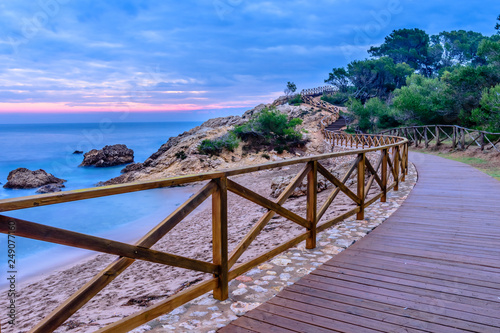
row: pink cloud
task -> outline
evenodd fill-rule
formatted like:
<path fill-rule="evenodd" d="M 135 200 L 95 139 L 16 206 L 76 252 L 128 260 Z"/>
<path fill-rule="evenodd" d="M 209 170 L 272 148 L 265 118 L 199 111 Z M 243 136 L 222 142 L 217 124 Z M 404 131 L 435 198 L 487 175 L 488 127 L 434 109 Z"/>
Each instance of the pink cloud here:
<path fill-rule="evenodd" d="M 177 112 L 199 110 L 250 107 L 254 106 L 257 101 L 251 100 L 244 101 L 230 101 L 219 103 L 202 105 L 194 104 L 152 104 L 125 102 L 117 103 L 91 103 L 74 106 L 62 102 L 58 103 L 0 103 L 0 113 L 63 113 L 86 112 L 156 112 Z"/>

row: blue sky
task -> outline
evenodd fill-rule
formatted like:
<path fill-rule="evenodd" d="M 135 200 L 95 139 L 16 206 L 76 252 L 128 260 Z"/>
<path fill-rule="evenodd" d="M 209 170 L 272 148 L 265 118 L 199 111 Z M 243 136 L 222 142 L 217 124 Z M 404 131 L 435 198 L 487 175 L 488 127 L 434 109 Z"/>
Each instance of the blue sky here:
<path fill-rule="evenodd" d="M 119 0 L 98 1 L 78 0 L 3 1 L 0 6 L 0 123 L 18 118 L 27 112 L 38 113 L 31 119 L 42 119 L 46 112 L 55 112 L 64 120 L 68 113 L 87 119 L 101 112 L 129 113 L 144 112 L 148 119 L 175 120 L 200 120 L 215 116 L 239 113 L 257 104 L 271 101 L 281 94 L 287 81 L 294 81 L 300 89 L 322 85 L 331 68 L 343 66 L 352 60 L 365 58 L 367 48 L 380 43 L 392 30 L 402 28 L 422 28 L 430 34 L 459 29 L 472 30 L 488 35 L 493 35 L 496 17 L 500 14 L 499 0 L 477 2 L 457 0 L 412 1 L 408 0 L 367 1 L 343 0 L 291 1 L 231 0 L 184 1 L 151 1 Z"/>

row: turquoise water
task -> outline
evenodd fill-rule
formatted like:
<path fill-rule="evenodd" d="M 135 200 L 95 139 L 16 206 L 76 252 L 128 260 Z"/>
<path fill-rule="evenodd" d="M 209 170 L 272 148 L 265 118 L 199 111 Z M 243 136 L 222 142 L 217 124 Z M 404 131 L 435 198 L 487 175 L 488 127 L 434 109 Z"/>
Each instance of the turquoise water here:
<path fill-rule="evenodd" d="M 201 122 L 171 122 L 167 123 L 62 124 L 0 125 L 0 183 L 5 184 L 8 173 L 21 166 L 33 170 L 42 169 L 56 176 L 67 180 L 65 190 L 69 190 L 93 187 L 96 183 L 118 176 L 123 166 L 107 168 L 78 167 L 84 156 L 72 154 L 76 150 L 88 151 L 93 148 L 101 148 L 106 145 L 122 143 L 135 151 L 135 162 L 142 162 L 171 137 L 197 126 Z M 130 242 L 139 238 L 192 195 L 189 187 L 160 189 L 131 193 L 87 200 L 8 212 L 3 214 L 34 222 L 111 239 Z M 20 279 L 32 276 L 90 253 L 41 241 L 16 238 L 16 254 Z M 0 186 L 0 199 L 31 195 L 35 195 L 36 189 L 24 190 L 5 189 Z M 0 262 L 1 276 L 7 271 L 7 235 L 0 235 Z M 55 259 L 48 261 L 49 256 Z M 3 254 L 5 260 L 1 260 Z"/>

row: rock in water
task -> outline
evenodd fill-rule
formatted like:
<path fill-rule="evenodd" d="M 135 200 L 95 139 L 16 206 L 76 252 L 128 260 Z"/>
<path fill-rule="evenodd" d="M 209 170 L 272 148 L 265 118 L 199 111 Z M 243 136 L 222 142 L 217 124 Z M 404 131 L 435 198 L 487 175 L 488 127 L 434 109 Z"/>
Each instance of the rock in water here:
<path fill-rule="evenodd" d="M 130 150 L 126 145 L 120 144 L 109 146 L 105 146 L 103 149 L 99 150 L 94 149 L 84 154 L 84 159 L 80 166 L 108 167 L 113 166 L 131 163 L 134 162 L 134 152 L 131 148 Z"/>
<path fill-rule="evenodd" d="M 77 150 L 76 150 L 72 153 L 75 154 L 83 154 L 83 151 Z"/>
<path fill-rule="evenodd" d="M 19 168 L 10 172 L 7 178 L 8 182 L 3 186 L 4 188 L 21 189 L 27 189 L 40 187 L 46 185 L 52 184 L 57 186 L 64 187 L 63 183 L 67 181 L 66 180 L 58 178 L 52 175 L 41 169 L 34 171 L 24 168 Z"/>
<path fill-rule="evenodd" d="M 60 192 L 62 187 L 66 187 L 62 184 L 49 184 L 41 187 L 35 192 L 38 193 L 43 194 L 47 193 Z"/>

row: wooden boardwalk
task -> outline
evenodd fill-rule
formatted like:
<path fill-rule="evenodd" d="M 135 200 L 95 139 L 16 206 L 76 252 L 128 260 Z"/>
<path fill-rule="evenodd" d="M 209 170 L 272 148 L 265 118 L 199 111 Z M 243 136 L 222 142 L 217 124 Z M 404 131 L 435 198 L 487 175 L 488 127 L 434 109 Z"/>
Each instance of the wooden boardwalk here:
<path fill-rule="evenodd" d="M 500 332 L 500 182 L 466 165 L 434 156 L 412 153 L 409 159 L 416 164 L 419 175 L 418 183 L 402 207 L 373 232 L 295 284 L 285 289 L 272 299 L 219 331 L 226 332 L 441 332 Z"/>

